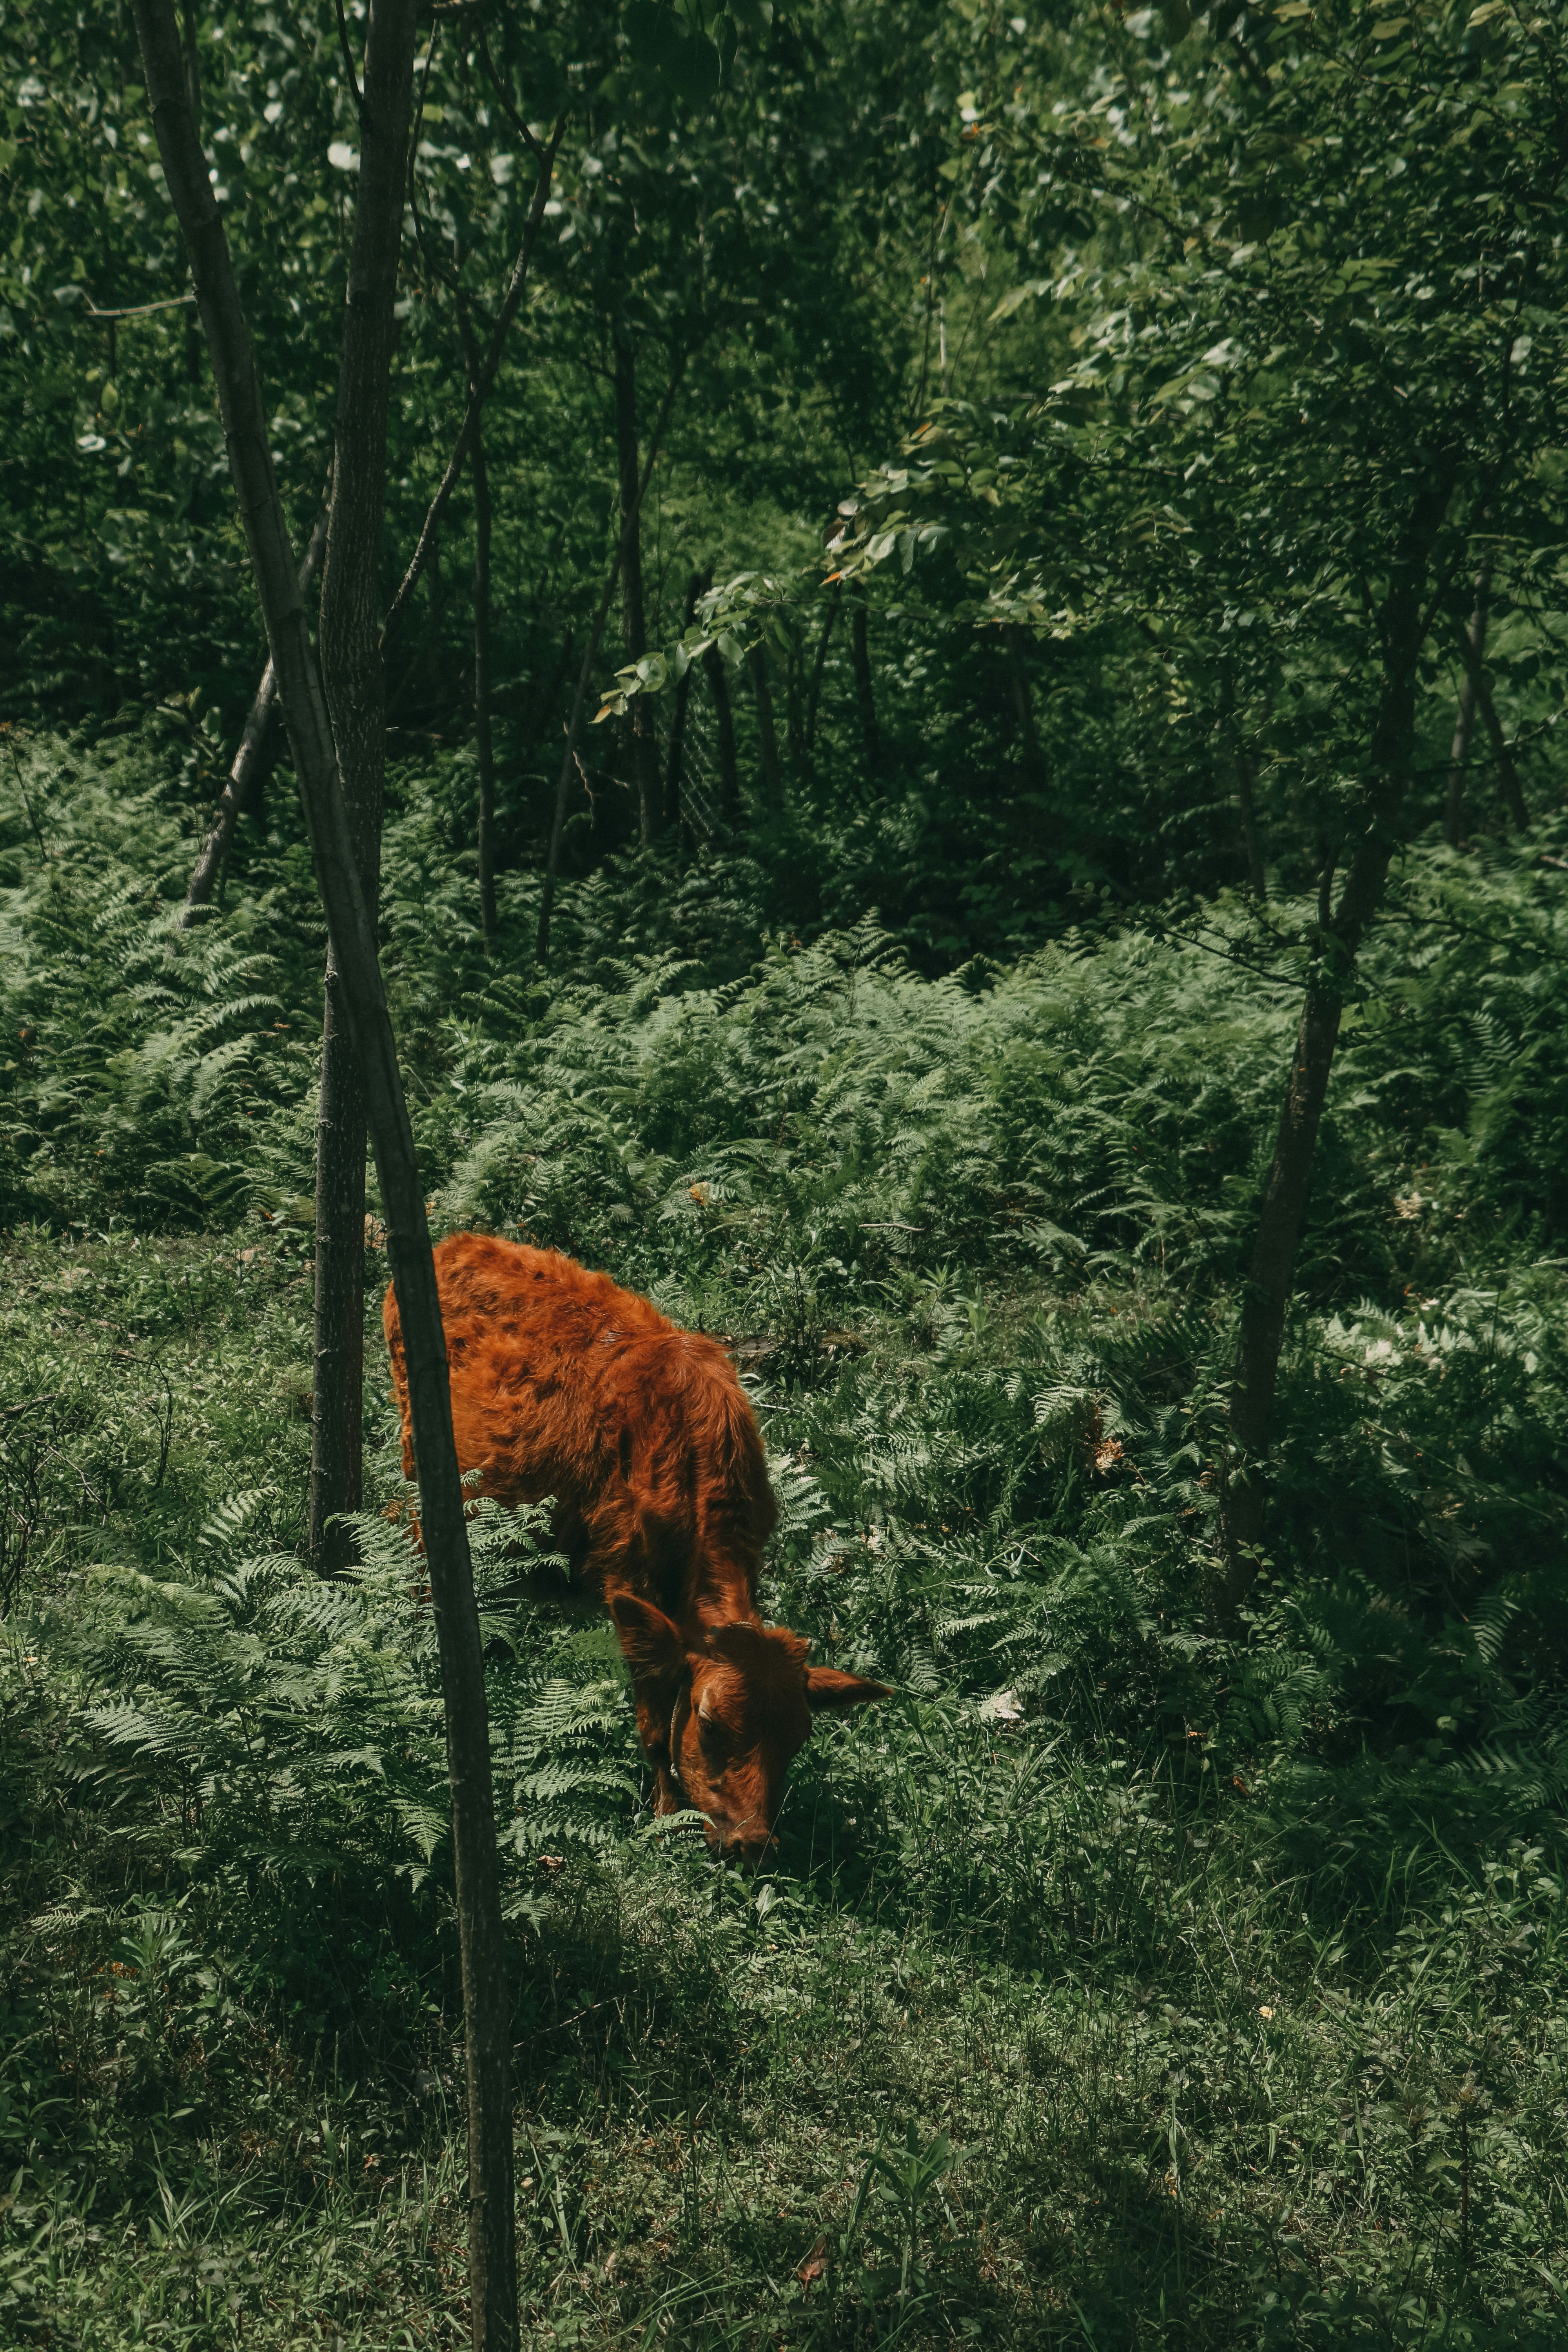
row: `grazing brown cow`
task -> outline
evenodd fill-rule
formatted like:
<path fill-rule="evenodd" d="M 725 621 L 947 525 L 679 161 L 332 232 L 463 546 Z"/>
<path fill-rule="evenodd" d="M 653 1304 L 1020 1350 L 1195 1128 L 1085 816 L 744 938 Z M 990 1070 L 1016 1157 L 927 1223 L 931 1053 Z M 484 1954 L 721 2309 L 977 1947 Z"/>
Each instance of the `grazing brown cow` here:
<path fill-rule="evenodd" d="M 753 1859 L 770 1842 L 786 1764 L 808 1736 L 812 1713 L 888 1696 L 887 1686 L 806 1662 L 807 1640 L 759 1620 L 754 1603 L 763 1547 L 777 1516 L 755 1420 L 727 1355 L 714 1340 L 677 1328 L 645 1300 L 561 1255 L 474 1234 L 443 1241 L 434 1253 L 446 1333 L 458 1460 L 463 1471 L 479 1470 L 479 1490 L 508 1505 L 556 1498 L 556 1535 L 577 1573 L 604 1593 L 634 1681 L 640 1739 L 657 1771 L 656 1812 L 692 1807 L 707 1814 L 710 1844 Z M 383 1313 L 402 1420 L 404 1472 L 415 1475 L 407 1383 L 395 1297 L 389 1286 Z"/>

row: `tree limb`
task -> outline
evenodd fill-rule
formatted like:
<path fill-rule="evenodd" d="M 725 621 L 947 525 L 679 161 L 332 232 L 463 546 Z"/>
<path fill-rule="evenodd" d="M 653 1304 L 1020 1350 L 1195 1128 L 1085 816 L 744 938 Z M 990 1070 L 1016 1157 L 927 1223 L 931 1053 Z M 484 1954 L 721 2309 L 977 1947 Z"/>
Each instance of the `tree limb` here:
<path fill-rule="evenodd" d="M 489 54 L 485 35 L 482 12 L 475 18 L 475 31 L 482 60 L 500 102 L 509 121 L 528 149 L 543 164 L 545 152 L 539 141 L 519 116 L 504 89 Z"/>
<path fill-rule="evenodd" d="M 463 422 L 445 474 L 427 511 L 417 546 L 387 614 L 380 642 L 384 651 L 428 558 L 430 547 L 461 472 L 482 405 L 494 384 L 506 333 L 521 299 L 551 185 L 553 163 L 566 125 L 564 115 L 556 123 L 547 149 L 516 262 L 485 355 L 469 394 Z"/>
<path fill-rule="evenodd" d="M 603 588 L 574 693 L 567 730 L 547 859 L 536 948 L 536 961 L 542 971 L 548 965 L 551 921 L 566 806 L 581 717 L 608 612 L 652 475 L 689 351 L 689 346 L 677 362 L 648 444 L 647 457 L 634 500 L 625 517 L 615 555 Z"/>
<path fill-rule="evenodd" d="M 514 2352 L 518 2329 L 511 2182 L 510 2021 L 506 1989 L 483 1659 L 452 1423 L 444 1334 L 418 1161 L 374 940 L 272 460 L 251 338 L 240 301 L 224 226 L 189 106 L 172 0 L 133 0 L 161 163 L 187 248 L 219 401 L 230 467 L 290 738 L 313 861 L 364 1087 L 405 1352 L 420 1491 L 420 1520 L 439 1644 L 452 1813 L 469 2112 L 469 2280 L 473 2343 L 486 2352 Z"/>
<path fill-rule="evenodd" d="M 277 702 L 276 667 L 269 657 L 248 713 L 243 735 L 205 841 L 192 875 L 178 928 L 191 929 L 210 902 L 231 845 L 237 820 L 250 796 Z M 302 597 L 321 563 L 326 541 L 328 512 L 324 505 L 319 515 L 299 570 L 299 586 Z"/>
<path fill-rule="evenodd" d="M 364 101 L 353 66 L 345 17 L 343 0 L 335 0 L 336 22 L 342 61 L 350 89 L 354 100 L 356 111 L 363 124 Z"/>

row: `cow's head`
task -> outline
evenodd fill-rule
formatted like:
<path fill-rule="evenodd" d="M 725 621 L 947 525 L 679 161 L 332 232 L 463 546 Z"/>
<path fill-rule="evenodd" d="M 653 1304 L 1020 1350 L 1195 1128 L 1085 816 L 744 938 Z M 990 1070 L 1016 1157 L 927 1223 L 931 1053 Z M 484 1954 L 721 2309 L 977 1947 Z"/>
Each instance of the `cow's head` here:
<path fill-rule="evenodd" d="M 715 1849 L 753 1862 L 770 1843 L 787 1764 L 809 1735 L 814 1713 L 845 1709 L 890 1695 L 887 1686 L 828 1667 L 806 1664 L 808 1642 L 787 1630 L 752 1623 L 726 1625 L 704 1633 L 700 1647 L 689 1647 L 678 1626 L 653 1605 L 633 1594 L 616 1595 L 611 1608 L 637 1692 L 639 1722 L 651 1752 L 661 1748 L 667 1724 L 670 1791 L 661 1790 L 661 1804 L 690 1807 L 708 1815 L 707 1840 Z"/>

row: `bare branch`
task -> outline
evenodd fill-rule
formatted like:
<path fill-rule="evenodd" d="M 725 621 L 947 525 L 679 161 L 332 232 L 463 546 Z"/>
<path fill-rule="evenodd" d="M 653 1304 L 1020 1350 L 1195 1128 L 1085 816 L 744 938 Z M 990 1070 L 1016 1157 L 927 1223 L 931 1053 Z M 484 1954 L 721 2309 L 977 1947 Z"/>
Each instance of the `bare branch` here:
<path fill-rule="evenodd" d="M 100 309 L 89 301 L 85 307 L 87 316 L 94 319 L 110 320 L 141 317 L 171 310 L 189 307 L 195 303 L 196 296 L 192 292 L 177 297 L 136 306 L 112 309 Z"/>
<path fill-rule="evenodd" d="M 408 161 L 408 198 L 420 255 L 430 275 L 447 288 L 461 302 L 463 299 L 458 278 L 426 246 L 424 223 L 419 209 L 417 192 L 417 158 L 427 88 L 439 36 L 438 25 L 432 30 L 420 82 L 416 110 Z"/>
<path fill-rule="evenodd" d="M 357 113 L 363 121 L 364 107 L 363 95 L 359 84 L 353 60 L 342 0 L 335 0 L 337 26 L 342 60 L 349 86 L 353 97 Z"/>
<path fill-rule="evenodd" d="M 277 701 L 276 668 L 269 656 L 248 714 L 243 735 L 200 856 L 193 872 L 180 921 L 182 930 L 192 928 L 211 900 L 238 820 L 252 791 Z M 323 504 L 299 571 L 299 587 L 303 596 L 321 562 L 327 534 L 328 510 Z"/>
<path fill-rule="evenodd" d="M 482 60 L 500 104 L 509 121 L 530 152 L 542 163 L 544 157 L 544 151 L 536 137 L 518 115 L 506 92 L 489 54 L 486 38 L 482 14 L 478 14 L 475 20 L 475 31 Z"/>
<path fill-rule="evenodd" d="M 493 386 L 506 334 L 520 302 L 552 183 L 553 163 L 565 129 L 564 115 L 556 123 L 545 153 L 520 250 L 480 369 L 469 394 L 464 419 L 448 465 L 428 510 L 416 551 L 390 607 L 382 632 L 381 644 L 384 651 L 427 561 L 432 542 L 462 470 L 480 411 Z"/>
<path fill-rule="evenodd" d="M 552 910 L 567 800 L 582 713 L 608 612 L 649 483 L 689 352 L 689 345 L 676 363 L 648 443 L 647 456 L 635 496 L 626 514 L 613 562 L 604 585 L 574 693 L 568 726 L 548 854 L 535 957 L 542 971 L 548 963 Z"/>

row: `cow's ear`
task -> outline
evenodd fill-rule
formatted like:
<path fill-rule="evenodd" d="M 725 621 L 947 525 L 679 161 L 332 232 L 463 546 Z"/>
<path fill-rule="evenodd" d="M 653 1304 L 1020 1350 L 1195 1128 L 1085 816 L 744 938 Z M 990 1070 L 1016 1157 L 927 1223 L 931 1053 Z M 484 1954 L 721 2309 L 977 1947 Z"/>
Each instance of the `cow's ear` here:
<path fill-rule="evenodd" d="M 685 1665 L 685 1647 L 677 1625 L 654 1605 L 627 1591 L 615 1595 L 610 1609 L 619 1634 L 624 1655 L 635 1678 L 668 1677 L 679 1673 Z"/>
<path fill-rule="evenodd" d="M 826 1710 L 844 1711 L 858 1705 L 885 1698 L 892 1694 L 889 1686 L 855 1676 L 828 1666 L 812 1665 L 806 1672 L 806 1689 L 808 1703 L 813 1712 Z"/>

